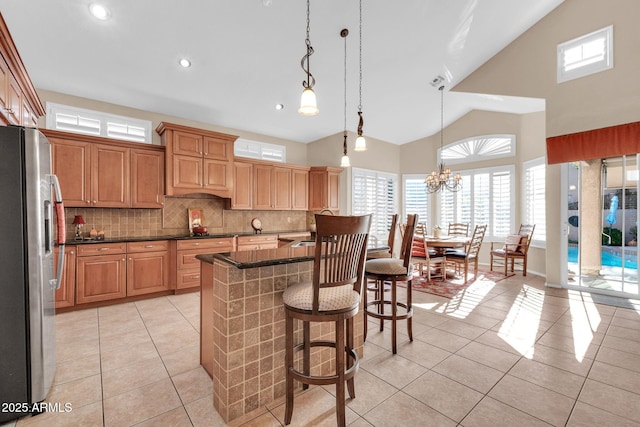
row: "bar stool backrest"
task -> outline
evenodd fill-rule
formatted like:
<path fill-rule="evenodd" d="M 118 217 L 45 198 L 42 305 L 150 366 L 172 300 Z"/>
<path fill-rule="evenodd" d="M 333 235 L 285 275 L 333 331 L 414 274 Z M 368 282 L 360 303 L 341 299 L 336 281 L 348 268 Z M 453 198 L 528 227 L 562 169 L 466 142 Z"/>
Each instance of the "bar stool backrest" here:
<path fill-rule="evenodd" d="M 313 312 L 318 314 L 320 289 L 338 286 L 351 285 L 356 292 L 361 293 L 364 274 L 364 268 L 366 257 L 366 251 L 371 219 L 371 215 L 357 216 L 342 216 L 314 215 L 317 225 L 313 277 Z"/>

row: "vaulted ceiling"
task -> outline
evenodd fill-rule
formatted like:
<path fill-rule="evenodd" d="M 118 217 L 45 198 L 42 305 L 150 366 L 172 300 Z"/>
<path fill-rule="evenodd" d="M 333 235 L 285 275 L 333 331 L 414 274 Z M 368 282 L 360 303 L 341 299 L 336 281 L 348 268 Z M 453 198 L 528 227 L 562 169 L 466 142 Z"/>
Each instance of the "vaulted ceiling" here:
<path fill-rule="evenodd" d="M 310 142 L 344 130 L 344 42 L 339 33 L 344 27 L 351 31 L 347 39 L 347 129 L 355 132 L 357 124 L 359 61 L 359 0 L 311 0 L 310 39 L 315 52 L 310 60 L 320 114 L 312 117 L 301 117 L 297 111 L 305 73 L 299 63 L 305 52 L 306 2 L 302 0 L 139 0 L 131 1 L 97 0 L 110 10 L 110 19 L 101 22 L 89 14 L 89 0 L 3 0 L 1 11 L 36 88 L 68 94 L 300 142 Z M 564 0 L 362 0 L 362 106 L 365 118 L 364 133 L 368 136 L 400 145 L 435 133 L 440 129 L 440 93 L 429 82 L 438 75 L 445 76 L 445 126 L 473 109 L 522 113 L 542 110 L 545 103 L 541 100 L 453 92 L 449 90 L 560 4 Z M 179 67 L 178 60 L 184 57 L 193 62 L 190 68 Z M 285 106 L 281 111 L 274 108 L 279 102 Z"/>

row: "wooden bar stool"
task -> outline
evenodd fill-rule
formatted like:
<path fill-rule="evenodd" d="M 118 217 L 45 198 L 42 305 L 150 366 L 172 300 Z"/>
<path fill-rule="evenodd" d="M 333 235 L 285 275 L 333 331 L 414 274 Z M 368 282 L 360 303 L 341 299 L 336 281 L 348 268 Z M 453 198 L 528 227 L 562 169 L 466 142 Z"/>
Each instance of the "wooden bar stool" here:
<path fill-rule="evenodd" d="M 294 379 L 302 383 L 305 390 L 309 384 L 320 385 L 336 384 L 336 409 L 338 426 L 345 426 L 345 381 L 351 398 L 355 398 L 355 390 L 354 377 L 359 365 L 358 355 L 354 349 L 354 317 L 358 313 L 363 282 L 366 250 L 371 219 L 371 215 L 359 216 L 337 216 L 315 215 L 317 226 L 313 278 L 311 283 L 302 283 L 290 286 L 283 293 L 286 323 L 286 351 L 285 355 L 286 373 L 286 389 L 285 424 L 289 424 L 292 418 L 294 399 Z M 335 375 L 324 375 L 318 376 L 310 374 L 310 351 L 311 347 L 334 347 L 336 356 Z M 335 322 L 335 341 L 319 340 L 311 341 L 310 322 Z M 294 345 L 294 318 L 303 322 L 303 342 Z M 294 351 L 303 351 L 302 373 L 294 368 Z"/>
<path fill-rule="evenodd" d="M 367 333 L 367 315 L 381 320 L 381 331 L 385 320 L 391 320 L 392 330 L 392 353 L 397 354 L 397 321 L 406 319 L 409 338 L 413 342 L 412 331 L 412 286 L 413 266 L 411 262 L 411 252 L 415 228 L 419 215 L 408 215 L 401 248 L 400 258 L 387 258 L 367 260 L 365 268 L 365 276 L 367 280 L 372 279 L 376 281 L 378 290 L 384 290 L 384 282 L 390 282 L 391 300 L 385 300 L 383 291 L 375 292 L 375 299 L 368 302 L 366 292 L 364 297 L 365 311 L 364 332 L 365 340 Z M 397 301 L 397 280 L 407 281 L 406 296 L 406 302 Z M 385 314 L 385 305 L 390 305 L 391 313 Z M 398 313 L 399 307 L 405 312 Z"/>

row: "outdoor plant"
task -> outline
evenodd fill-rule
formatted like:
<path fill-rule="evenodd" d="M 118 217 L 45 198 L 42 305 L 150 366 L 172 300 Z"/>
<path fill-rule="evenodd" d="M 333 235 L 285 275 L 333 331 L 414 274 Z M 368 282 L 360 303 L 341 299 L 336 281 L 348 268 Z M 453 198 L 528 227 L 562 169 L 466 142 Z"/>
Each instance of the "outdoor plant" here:
<path fill-rule="evenodd" d="M 621 230 L 613 228 L 604 227 L 602 237 L 602 245 L 611 246 L 622 246 L 622 234 Z M 611 240 L 609 243 L 609 239 L 607 236 L 611 236 Z"/>

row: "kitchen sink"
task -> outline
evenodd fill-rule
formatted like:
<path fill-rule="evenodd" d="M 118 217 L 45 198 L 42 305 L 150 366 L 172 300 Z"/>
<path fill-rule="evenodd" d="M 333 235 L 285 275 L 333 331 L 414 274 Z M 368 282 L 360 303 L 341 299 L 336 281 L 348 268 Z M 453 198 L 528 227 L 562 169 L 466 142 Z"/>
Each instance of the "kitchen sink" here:
<path fill-rule="evenodd" d="M 292 243 L 290 247 L 298 247 L 315 246 L 315 241 L 310 241 L 302 240 L 304 241 L 299 241 Z"/>

